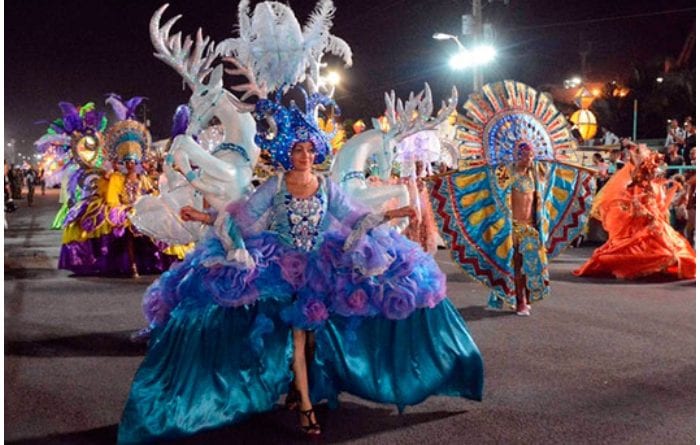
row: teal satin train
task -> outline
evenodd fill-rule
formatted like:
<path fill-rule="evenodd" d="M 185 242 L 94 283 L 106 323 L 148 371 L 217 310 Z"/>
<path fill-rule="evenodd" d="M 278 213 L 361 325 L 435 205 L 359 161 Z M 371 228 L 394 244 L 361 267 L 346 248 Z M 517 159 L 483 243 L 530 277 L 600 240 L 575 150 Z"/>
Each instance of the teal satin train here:
<path fill-rule="evenodd" d="M 292 357 L 291 330 L 278 316 L 286 301 L 267 300 L 252 306 L 226 308 L 213 304 L 202 307 L 181 304 L 172 312 L 170 322 L 153 333 L 147 356 L 136 374 L 118 431 L 118 443 L 146 443 L 186 436 L 238 422 L 253 414 L 271 410 L 286 391 L 293 377 L 290 368 Z M 420 402 L 432 395 L 458 396 L 481 401 L 483 386 L 483 361 L 465 323 L 449 300 L 445 299 L 432 309 L 419 309 L 404 320 L 389 320 L 381 317 L 365 318 L 332 317 L 316 333 L 315 357 L 309 368 L 312 402 L 327 400 L 335 407 L 340 392 L 346 392 L 372 401 L 397 405 L 400 409 Z"/>

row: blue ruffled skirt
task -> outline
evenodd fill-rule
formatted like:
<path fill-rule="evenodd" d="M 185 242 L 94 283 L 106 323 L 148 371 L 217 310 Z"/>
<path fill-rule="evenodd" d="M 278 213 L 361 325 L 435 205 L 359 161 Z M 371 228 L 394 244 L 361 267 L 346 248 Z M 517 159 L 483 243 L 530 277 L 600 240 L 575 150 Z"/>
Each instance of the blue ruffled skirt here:
<path fill-rule="evenodd" d="M 417 404 L 431 395 L 449 395 L 481 400 L 483 382 L 483 359 L 459 313 L 444 295 L 445 279 L 431 256 L 423 254 L 419 246 L 398 235 L 376 229 L 351 252 L 342 252 L 343 237 L 329 234 L 318 250 L 301 256 L 268 232 L 245 242 L 256 263 L 256 270 L 246 270 L 222 260 L 225 256 L 217 239 L 207 239 L 183 261 L 169 270 L 148 291 L 143 305 L 154 329 L 146 358 L 137 371 L 119 428 L 118 443 L 144 443 L 185 436 L 235 423 L 250 415 L 271 410 L 292 382 L 292 327 L 315 331 L 315 355 L 308 368 L 312 402 L 327 400 L 333 407 L 342 391 L 373 401 L 404 406 Z"/>

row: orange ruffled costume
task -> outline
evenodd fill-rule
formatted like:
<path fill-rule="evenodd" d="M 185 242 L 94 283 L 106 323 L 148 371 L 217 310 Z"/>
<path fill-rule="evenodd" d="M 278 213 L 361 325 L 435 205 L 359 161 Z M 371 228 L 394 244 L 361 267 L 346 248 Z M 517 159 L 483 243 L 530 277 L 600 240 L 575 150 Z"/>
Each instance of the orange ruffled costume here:
<path fill-rule="evenodd" d="M 666 274 L 682 279 L 693 279 L 696 275 L 696 254 L 689 242 L 673 229 L 669 222 L 669 208 L 678 184 L 668 188 L 666 179 L 654 179 L 652 175 L 656 165 L 655 155 L 648 155 L 637 169 L 631 162 L 613 176 L 596 198 L 591 216 L 601 220 L 610 238 L 605 244 L 595 250 L 591 258 L 580 268 L 572 272 L 578 276 L 613 276 L 624 279 L 632 279 L 655 274 Z"/>

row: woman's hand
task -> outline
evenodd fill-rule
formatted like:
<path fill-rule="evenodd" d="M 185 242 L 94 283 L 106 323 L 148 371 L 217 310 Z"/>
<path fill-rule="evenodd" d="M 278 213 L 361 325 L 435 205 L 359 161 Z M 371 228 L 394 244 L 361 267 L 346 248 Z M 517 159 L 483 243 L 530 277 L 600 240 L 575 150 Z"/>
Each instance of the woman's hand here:
<path fill-rule="evenodd" d="M 385 212 L 385 218 L 389 220 L 397 218 L 407 217 L 409 218 L 413 218 L 417 217 L 417 212 L 414 206 L 406 206 L 401 208 L 389 210 L 390 211 Z"/>
<path fill-rule="evenodd" d="M 190 206 L 183 206 L 180 211 L 180 216 L 183 221 L 196 221 L 201 222 L 208 225 L 212 225 L 211 217 L 208 213 L 199 211 Z"/>

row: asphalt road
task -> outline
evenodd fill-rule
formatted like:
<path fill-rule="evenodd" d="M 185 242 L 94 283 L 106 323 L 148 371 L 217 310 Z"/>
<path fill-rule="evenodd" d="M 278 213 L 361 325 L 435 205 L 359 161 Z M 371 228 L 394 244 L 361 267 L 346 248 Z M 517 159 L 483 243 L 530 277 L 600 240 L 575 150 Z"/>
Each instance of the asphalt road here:
<path fill-rule="evenodd" d="M 551 264 L 552 297 L 535 305 L 531 318 L 484 310 L 487 290 L 462 274 L 443 250 L 436 255 L 448 278 L 449 296 L 465 318 L 485 360 L 485 393 L 483 402 L 436 396 L 399 414 L 395 408 L 343 395 L 339 410 L 329 410 L 323 403 L 317 410 L 324 431 L 321 443 L 456 444 L 692 444 L 696 442 L 695 282 L 630 282 L 607 279 L 580 279 L 569 273 L 591 255 L 592 247 L 567 250 Z M 50 190 L 29 209 L 24 202 L 16 213 L 8 215 L 9 229 L 4 231 L 5 350 L 4 373 L 5 442 L 12 444 L 98 444 L 115 442 L 116 430 L 134 373 L 146 348 L 129 342 L 129 333 L 143 326 L 140 308 L 142 293 L 155 277 L 147 275 L 138 279 L 77 278 L 56 268 L 62 233 L 47 229 L 58 207 L 56 190 Z M 296 431 L 297 417 L 279 409 L 227 428 L 207 433 L 179 443 L 197 444 L 304 443 Z"/>

